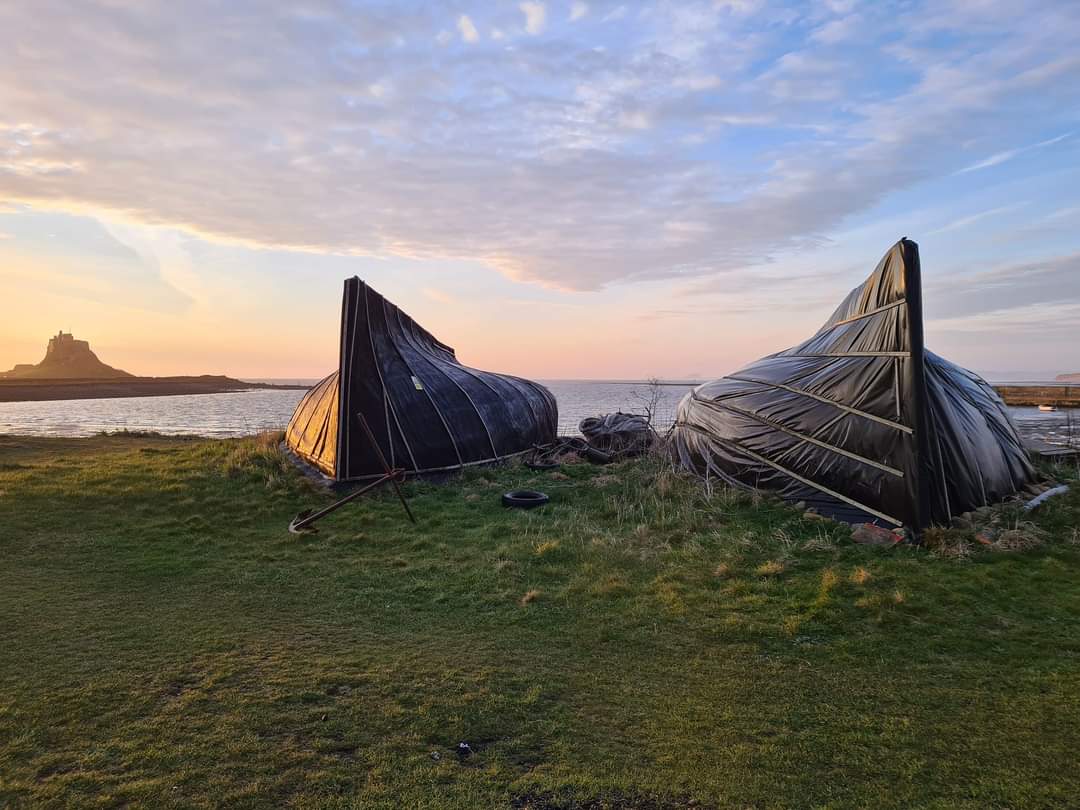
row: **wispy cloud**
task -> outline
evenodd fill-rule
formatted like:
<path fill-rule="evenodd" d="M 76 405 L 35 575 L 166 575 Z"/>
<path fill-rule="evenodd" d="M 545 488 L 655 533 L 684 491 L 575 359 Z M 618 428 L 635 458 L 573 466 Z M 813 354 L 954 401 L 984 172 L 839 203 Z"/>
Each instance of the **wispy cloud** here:
<path fill-rule="evenodd" d="M 935 229 L 928 231 L 927 235 L 938 234 L 958 230 L 969 226 L 985 219 L 1014 211 L 1028 205 L 1027 201 L 1014 204 L 993 208 L 957 219 Z"/>
<path fill-rule="evenodd" d="M 1004 333 L 1014 335 L 1025 334 L 1044 335 L 1048 333 L 1075 332 L 1076 325 L 1080 320 L 1080 301 L 1058 303 L 1046 302 L 1010 307 L 951 318 L 940 319 L 933 322 L 934 329 L 944 332 L 964 332 L 988 334 L 997 337 Z"/>
<path fill-rule="evenodd" d="M 1028 146 L 999 152 L 959 170 L 956 174 L 961 174 L 988 168 L 1002 164 L 1024 153 L 1056 144 L 1072 136 L 1074 132 L 1069 132 Z"/>

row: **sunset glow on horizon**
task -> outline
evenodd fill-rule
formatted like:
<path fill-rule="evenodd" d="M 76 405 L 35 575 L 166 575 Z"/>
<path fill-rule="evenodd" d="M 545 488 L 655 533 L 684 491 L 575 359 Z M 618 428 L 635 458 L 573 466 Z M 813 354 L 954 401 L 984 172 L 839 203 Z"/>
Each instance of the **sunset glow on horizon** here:
<path fill-rule="evenodd" d="M 792 3 L 745 0 L 673 3 L 557 2 L 446 5 L 307 2 L 293 5 L 93 2 L 75 6 L 46 1 L 0 6 L 0 370 L 41 360 L 48 338 L 61 329 L 87 341 L 104 362 L 139 375 L 218 374 L 249 378 L 316 378 L 336 367 L 342 281 L 357 274 L 474 366 L 544 379 L 711 378 L 809 336 L 900 236 L 920 244 L 928 347 L 994 380 L 1080 371 L 1080 60 L 1075 51 L 1080 5 L 1035 1 L 1021 15 L 1007 2 Z"/>

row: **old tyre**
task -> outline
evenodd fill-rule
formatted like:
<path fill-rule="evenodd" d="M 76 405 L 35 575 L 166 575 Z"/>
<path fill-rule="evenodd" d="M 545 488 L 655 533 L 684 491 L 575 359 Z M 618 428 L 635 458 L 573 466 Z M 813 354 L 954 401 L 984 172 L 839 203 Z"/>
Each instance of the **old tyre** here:
<path fill-rule="evenodd" d="M 529 509 L 544 505 L 550 501 L 549 496 L 541 492 L 529 490 L 518 490 L 505 493 L 502 497 L 502 504 L 507 507 Z"/>

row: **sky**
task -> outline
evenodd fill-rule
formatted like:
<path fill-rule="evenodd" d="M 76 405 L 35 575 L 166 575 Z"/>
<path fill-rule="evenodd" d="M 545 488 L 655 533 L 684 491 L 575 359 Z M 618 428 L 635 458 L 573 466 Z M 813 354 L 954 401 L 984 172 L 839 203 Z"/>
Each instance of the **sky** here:
<path fill-rule="evenodd" d="M 710 378 L 807 338 L 901 236 L 920 243 L 927 343 L 935 352 L 995 380 L 1080 372 L 1080 3 L 1001 0 L 606 2 L 213 2 L 202 0 L 17 0 L 0 4 L 0 369 L 41 359 L 48 337 L 62 329 L 88 340 L 103 361 L 138 374 L 224 373 L 244 377 L 319 377 L 336 367 L 342 280 L 358 274 L 476 367 L 540 378 Z"/>

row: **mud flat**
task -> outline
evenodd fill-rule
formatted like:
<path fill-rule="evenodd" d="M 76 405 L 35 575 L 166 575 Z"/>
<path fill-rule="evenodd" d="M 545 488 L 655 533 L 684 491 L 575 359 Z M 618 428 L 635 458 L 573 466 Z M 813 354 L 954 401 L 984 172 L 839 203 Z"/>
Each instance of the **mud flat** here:
<path fill-rule="evenodd" d="M 280 385 L 247 382 L 224 376 L 204 375 L 198 376 L 164 377 L 128 377 L 112 379 L 14 379 L 0 380 L 0 402 L 35 401 L 204 394 L 223 393 L 256 389 L 289 389 L 304 390 L 309 386 L 299 385 Z"/>
<path fill-rule="evenodd" d="M 1027 406 L 1054 405 L 1060 407 L 1080 407 L 1080 385 L 1060 384 L 1047 384 L 1045 385 L 996 385 L 995 389 L 1007 405 L 1014 406 Z"/>

